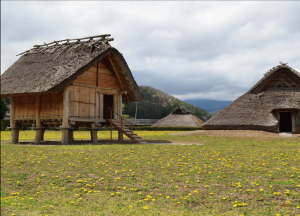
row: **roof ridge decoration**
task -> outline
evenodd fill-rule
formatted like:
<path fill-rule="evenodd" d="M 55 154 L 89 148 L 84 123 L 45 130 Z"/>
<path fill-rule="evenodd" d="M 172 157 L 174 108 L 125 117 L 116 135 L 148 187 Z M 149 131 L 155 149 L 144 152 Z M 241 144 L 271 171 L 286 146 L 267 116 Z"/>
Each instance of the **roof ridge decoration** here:
<path fill-rule="evenodd" d="M 105 38 L 112 36 L 109 34 L 104 34 L 102 35 L 91 36 L 87 37 L 74 39 L 66 39 L 52 42 L 45 44 L 47 43 L 45 43 L 41 45 L 34 45 L 33 48 L 17 55 L 16 56 L 27 54 L 36 53 L 45 53 L 46 51 L 51 53 L 51 54 L 60 49 L 68 49 L 72 47 L 72 50 L 73 49 L 78 47 L 84 44 L 87 44 L 92 52 L 93 47 L 100 49 L 97 45 L 106 45 L 110 46 L 109 41 L 113 41 L 115 39 L 113 38 Z M 77 44 L 78 46 L 73 47 L 73 46 Z M 94 38 L 100 38 L 95 40 L 94 39 Z M 70 41 L 74 41 L 75 42 L 70 42 Z"/>
<path fill-rule="evenodd" d="M 271 73 L 279 69 L 280 68 L 286 68 L 290 70 L 299 76 L 300 76 L 300 73 L 294 69 L 287 65 L 289 63 L 284 63 L 280 61 L 279 64 L 281 64 L 272 68 L 267 72 L 263 75 L 266 76 L 267 76 Z"/>

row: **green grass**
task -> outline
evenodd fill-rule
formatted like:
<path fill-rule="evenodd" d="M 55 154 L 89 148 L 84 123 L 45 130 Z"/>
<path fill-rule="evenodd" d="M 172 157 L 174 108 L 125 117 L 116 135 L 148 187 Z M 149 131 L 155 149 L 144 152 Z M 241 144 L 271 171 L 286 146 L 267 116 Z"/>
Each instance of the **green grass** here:
<path fill-rule="evenodd" d="M 45 146 L 1 144 L 1 215 L 178 215 L 300 215 L 300 157 L 299 138 L 281 139 L 268 139 L 228 137 L 186 136 L 166 135 L 173 132 L 143 132 L 143 138 L 150 140 L 167 140 L 198 145 L 99 145 Z"/>

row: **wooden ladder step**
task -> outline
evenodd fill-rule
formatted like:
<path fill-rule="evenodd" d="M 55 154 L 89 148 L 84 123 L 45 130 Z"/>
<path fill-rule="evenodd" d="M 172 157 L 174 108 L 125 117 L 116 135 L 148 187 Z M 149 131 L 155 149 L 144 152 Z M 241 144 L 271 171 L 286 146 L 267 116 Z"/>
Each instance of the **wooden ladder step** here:
<path fill-rule="evenodd" d="M 126 133 L 130 133 L 131 135 L 131 133 L 135 134 L 135 132 L 130 132 L 132 131 L 128 129 L 126 130 L 122 130 Z"/>
<path fill-rule="evenodd" d="M 135 141 L 136 143 L 141 144 L 147 144 L 147 142 L 140 137 L 135 133 L 131 132 L 131 128 L 128 127 L 123 124 L 123 126 L 121 122 L 121 121 L 116 119 L 112 119 L 112 122 L 111 119 L 106 119 L 107 122 L 111 124 L 120 131 L 122 130 L 123 134 L 127 136 L 129 138 Z"/>
<path fill-rule="evenodd" d="M 133 138 L 137 141 L 144 141 L 142 138 L 138 137 L 139 138 Z"/>
<path fill-rule="evenodd" d="M 141 139 L 142 140 L 135 140 L 137 143 L 142 144 L 146 144 L 147 142 Z"/>
<path fill-rule="evenodd" d="M 139 135 L 138 137 L 135 133 L 132 137 L 133 138 L 139 138 Z M 131 138 L 131 134 L 124 134 L 127 136 L 130 138 Z"/>
<path fill-rule="evenodd" d="M 123 130 L 123 133 L 130 134 L 135 134 L 135 132 L 133 132 L 130 130 Z"/>

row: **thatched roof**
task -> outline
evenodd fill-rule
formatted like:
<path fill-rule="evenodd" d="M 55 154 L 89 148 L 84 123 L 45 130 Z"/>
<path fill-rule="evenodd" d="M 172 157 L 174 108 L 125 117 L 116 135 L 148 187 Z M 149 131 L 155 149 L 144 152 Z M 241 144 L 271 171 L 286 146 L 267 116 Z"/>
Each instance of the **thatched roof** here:
<path fill-rule="evenodd" d="M 286 109 L 297 112 L 296 125 L 300 127 L 300 74 L 296 71 L 285 64 L 281 63 L 281 65 L 276 66 L 266 73 L 262 79 L 248 91 L 206 122 L 203 126 L 206 129 L 254 129 L 275 131 L 278 126 L 278 116 L 276 115 L 276 111 Z"/>
<path fill-rule="evenodd" d="M 113 63 L 127 94 L 127 102 L 132 101 L 138 101 L 142 100 L 138 87 L 126 62 L 122 54 L 108 43 L 113 38 L 104 38 L 111 35 L 102 35 L 78 39 L 71 39 L 77 41 L 73 42 L 69 39 L 58 41 L 43 45 L 35 45 L 33 49 L 24 52 L 22 56 L 1 75 L 1 97 L 5 97 L 10 95 L 21 94 L 39 93 L 51 91 L 56 92 L 61 90 L 67 85 L 71 83 L 87 70 L 101 60 L 106 64 L 110 71 L 114 71 L 111 61 Z M 98 37 L 101 39 L 94 40 Z"/>
<path fill-rule="evenodd" d="M 193 114 L 194 116 L 194 112 L 191 110 L 190 110 L 183 106 L 178 106 L 174 108 L 171 110 L 172 115 L 173 114 Z"/>
<path fill-rule="evenodd" d="M 194 115 L 192 111 L 182 106 L 177 106 L 177 107 L 173 109 L 169 115 L 164 118 L 161 119 L 152 125 L 152 126 L 173 127 L 201 127 L 201 126 L 204 122 L 196 116 Z"/>

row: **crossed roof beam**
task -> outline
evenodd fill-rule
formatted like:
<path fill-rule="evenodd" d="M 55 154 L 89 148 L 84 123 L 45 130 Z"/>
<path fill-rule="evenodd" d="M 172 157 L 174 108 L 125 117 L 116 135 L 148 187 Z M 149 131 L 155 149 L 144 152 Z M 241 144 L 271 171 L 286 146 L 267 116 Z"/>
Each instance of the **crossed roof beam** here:
<path fill-rule="evenodd" d="M 91 36 L 87 37 L 74 39 L 66 39 L 57 41 L 53 40 L 55 41 L 49 43 L 45 43 L 41 45 L 34 45 L 32 49 L 26 51 L 16 55 L 17 56 L 34 52 L 44 52 L 48 49 L 56 47 L 51 53 L 52 53 L 55 51 L 56 51 L 65 45 L 67 45 L 70 47 L 76 44 L 80 44 L 76 48 L 82 45 L 83 44 L 93 41 L 95 38 L 99 38 L 89 45 L 92 48 L 94 46 L 98 48 L 96 45 L 101 44 L 110 44 L 107 42 L 115 40 L 112 38 L 106 38 L 112 36 L 109 34 L 105 34 L 101 35 Z M 72 41 L 74 42 L 69 42 Z"/>

